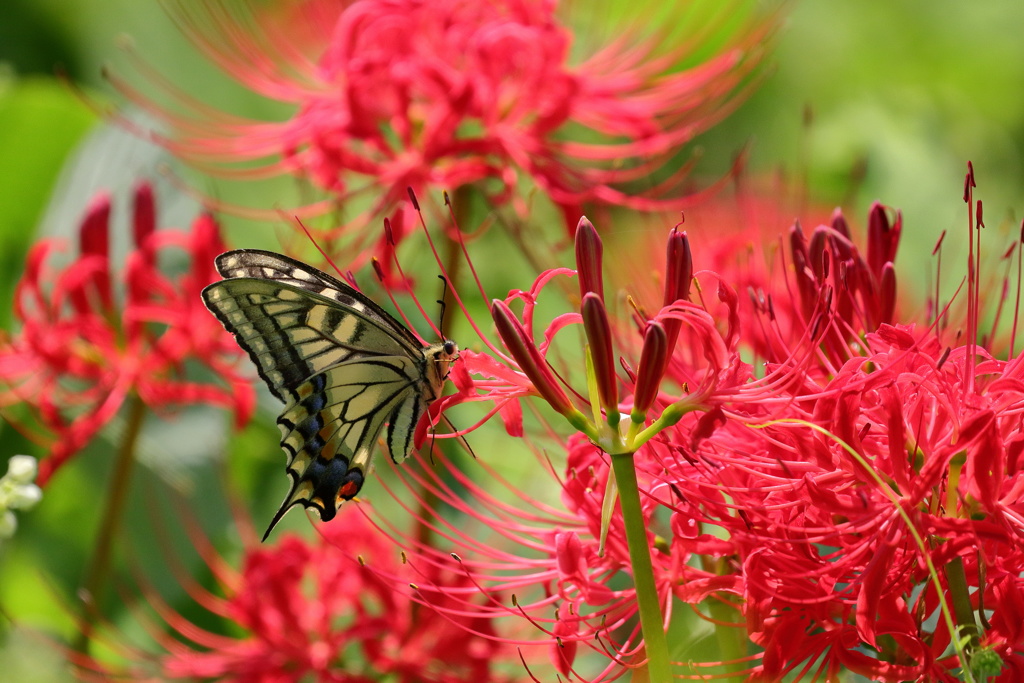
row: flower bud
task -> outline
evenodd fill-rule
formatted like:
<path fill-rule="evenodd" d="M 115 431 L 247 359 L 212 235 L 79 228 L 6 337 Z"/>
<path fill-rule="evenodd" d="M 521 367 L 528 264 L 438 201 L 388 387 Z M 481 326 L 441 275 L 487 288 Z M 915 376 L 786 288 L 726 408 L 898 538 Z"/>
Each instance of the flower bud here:
<path fill-rule="evenodd" d="M 880 309 L 880 318 L 877 324 L 891 324 L 894 318 L 896 302 L 896 276 L 895 269 L 892 263 L 888 262 L 883 267 L 879 286 L 880 290 L 878 294 Z"/>
<path fill-rule="evenodd" d="M 143 249 L 150 235 L 155 232 L 156 226 L 155 201 L 152 187 L 148 182 L 142 181 L 135 186 L 132 216 L 133 237 L 136 248 Z M 148 255 L 152 256 L 151 250 Z"/>
<path fill-rule="evenodd" d="M 498 334 L 505 346 L 521 369 L 530 380 L 540 395 L 559 413 L 567 416 L 577 412 L 557 382 L 555 375 L 518 320 L 502 300 L 494 300 L 491 306 L 491 310 Z"/>
<path fill-rule="evenodd" d="M 819 287 L 811 268 L 807 242 L 799 221 L 793 223 L 790 230 L 789 241 L 797 290 L 799 294 L 801 305 L 801 310 L 805 318 L 809 319 L 812 315 L 819 295 Z"/>
<path fill-rule="evenodd" d="M 689 300 L 693 269 L 692 255 L 686 232 L 680 232 L 673 228 L 668 239 L 666 251 L 666 272 L 663 305 L 668 306 L 679 300 Z M 681 321 L 674 319 L 667 319 L 664 324 L 667 340 L 666 346 L 670 348 L 674 346 L 682 325 Z"/>
<path fill-rule="evenodd" d="M 106 312 L 113 308 L 113 297 L 110 277 L 109 254 L 109 223 L 111 211 L 111 201 L 109 193 L 101 192 L 93 197 L 88 206 L 79 228 L 79 240 L 80 262 L 86 268 L 88 273 L 79 286 L 69 294 L 76 309 L 82 313 L 92 310 L 97 302 Z"/>
<path fill-rule="evenodd" d="M 12 538 L 17 528 L 17 520 L 14 514 L 9 511 L 4 511 L 0 516 L 0 539 L 7 539 Z"/>
<path fill-rule="evenodd" d="M 894 261 L 901 232 L 902 222 L 902 214 L 897 211 L 895 215 L 895 221 L 891 223 L 887 214 L 886 209 L 882 204 L 875 202 L 870 209 L 868 224 L 867 260 L 870 271 L 875 277 L 879 277 L 885 264 Z"/>
<path fill-rule="evenodd" d="M 851 233 L 847 222 L 840 208 L 835 208 L 831 217 L 831 227 L 838 233 L 848 239 L 851 239 Z"/>
<path fill-rule="evenodd" d="M 42 497 L 42 490 L 34 484 L 26 484 L 15 487 L 7 496 L 7 508 L 14 509 L 27 510 L 39 503 Z"/>
<path fill-rule="evenodd" d="M 678 300 L 689 300 L 693 269 L 692 253 L 686 232 L 679 232 L 674 227 L 667 241 L 665 288 L 663 305 L 668 306 Z"/>
<path fill-rule="evenodd" d="M 615 371 L 614 356 L 610 326 L 605 308 L 601 299 L 596 293 L 591 292 L 584 295 L 581 309 L 585 332 L 589 345 L 601 403 L 607 418 L 614 422 L 618 421 L 618 398 L 617 387 L 618 379 Z"/>
<path fill-rule="evenodd" d="M 79 228 L 79 250 L 82 255 L 94 255 L 109 258 L 109 222 L 111 210 L 111 198 L 107 192 L 99 192 L 91 199 Z"/>
<path fill-rule="evenodd" d="M 603 301 L 603 282 L 602 267 L 603 245 L 599 235 L 590 221 L 585 216 L 580 218 L 575 235 L 575 247 L 577 270 L 579 281 L 581 300 L 588 293 L 594 293 Z"/>
<path fill-rule="evenodd" d="M 193 256 L 193 260 L 202 263 L 212 263 L 215 259 L 225 248 L 221 235 L 219 223 L 213 215 L 207 212 L 203 212 L 194 219 L 191 226 L 190 245 Z"/>
<path fill-rule="evenodd" d="M 5 478 L 18 484 L 25 484 L 34 481 L 38 471 L 37 462 L 34 457 L 26 455 L 16 455 L 11 457 L 8 463 L 8 470 Z"/>
<path fill-rule="evenodd" d="M 645 416 L 650 409 L 658 393 L 668 359 L 668 338 L 663 325 L 656 321 L 650 321 L 646 328 L 639 366 L 637 374 L 633 408 L 631 412 L 631 419 L 635 422 L 643 422 Z"/>

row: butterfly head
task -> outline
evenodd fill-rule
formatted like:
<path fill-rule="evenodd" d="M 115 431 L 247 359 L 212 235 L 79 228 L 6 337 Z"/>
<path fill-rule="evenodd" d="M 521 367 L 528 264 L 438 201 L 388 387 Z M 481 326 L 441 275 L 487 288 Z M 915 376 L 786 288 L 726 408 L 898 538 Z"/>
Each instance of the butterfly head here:
<path fill-rule="evenodd" d="M 459 346 L 451 340 L 444 341 L 425 347 L 423 351 L 427 361 L 425 370 L 427 382 L 425 389 L 424 396 L 429 402 L 439 398 L 443 390 L 444 383 L 448 376 L 451 364 L 458 359 Z"/>

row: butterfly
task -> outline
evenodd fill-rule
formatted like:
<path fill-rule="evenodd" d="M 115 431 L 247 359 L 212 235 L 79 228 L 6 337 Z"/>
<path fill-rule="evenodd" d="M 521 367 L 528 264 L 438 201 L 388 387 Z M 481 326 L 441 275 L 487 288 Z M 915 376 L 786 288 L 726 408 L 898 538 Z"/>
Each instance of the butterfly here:
<path fill-rule="evenodd" d="M 263 541 L 293 505 L 314 508 L 324 522 L 333 518 L 340 504 L 357 496 L 371 467 L 374 448 L 383 431 L 391 458 L 397 463 L 407 459 L 413 448 L 414 432 L 429 404 L 441 396 L 451 363 L 457 359 L 458 345 L 449 339 L 425 347 L 409 329 L 356 289 L 311 266 L 280 254 L 259 250 L 236 250 L 219 255 L 214 263 L 224 280 L 208 285 L 201 294 L 206 305 L 249 355 L 272 393 L 286 405 L 277 421 L 281 434 L 281 445 L 288 457 L 286 470 L 292 481 L 291 488 L 269 525 Z"/>

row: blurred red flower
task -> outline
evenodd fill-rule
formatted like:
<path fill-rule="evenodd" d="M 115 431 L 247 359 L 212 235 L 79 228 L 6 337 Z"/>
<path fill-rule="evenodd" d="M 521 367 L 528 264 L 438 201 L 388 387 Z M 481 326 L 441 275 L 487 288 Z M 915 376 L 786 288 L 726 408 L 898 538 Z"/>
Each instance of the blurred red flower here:
<path fill-rule="evenodd" d="M 58 240 L 42 240 L 31 249 L 15 294 L 14 314 L 21 327 L 15 334 L 0 336 L 0 405 L 13 422 L 20 422 L 15 406 L 24 403 L 42 431 L 22 425 L 49 450 L 40 463 L 39 483 L 43 485 L 66 460 L 80 450 L 113 418 L 131 394 L 159 413 L 200 402 L 231 409 L 239 425 L 248 420 L 256 401 L 250 381 L 235 368 L 241 355 L 232 339 L 206 311 L 199 296 L 201 289 L 218 277 L 213 267 L 214 256 L 225 250 L 215 220 L 206 213 L 194 220 L 190 231 L 156 230 L 153 194 L 148 183 L 136 187 L 133 211 L 133 247 L 118 278 L 112 272 L 109 254 L 110 197 L 103 192 L 93 199 L 79 228 L 79 254 L 63 269 L 48 268 L 52 254 L 62 246 Z M 175 251 L 183 251 L 190 262 L 186 271 L 168 276 L 158 265 L 158 259 L 180 260 Z M 190 379 L 195 362 L 201 364 L 212 378 Z"/>
<path fill-rule="evenodd" d="M 648 208 L 678 205 L 688 165 L 672 172 L 667 164 L 684 143 L 725 116 L 737 105 L 775 25 L 774 15 L 759 18 L 746 3 L 727 3 L 713 8 L 705 23 L 724 31 L 679 35 L 692 22 L 689 3 L 632 7 L 630 16 L 610 23 L 605 44 L 578 43 L 549 0 L 503 0 L 499 2 L 396 0 L 308 0 L 276 6 L 229 7 L 224 1 L 176 2 L 174 17 L 200 49 L 230 77 L 261 96 L 294 108 L 288 119 L 274 122 L 251 120 L 219 112 L 145 70 L 167 103 L 117 74 L 109 76 L 120 92 L 168 125 L 168 132 L 153 135 L 175 154 L 205 170 L 244 180 L 292 173 L 331 193 L 323 203 L 309 208 L 323 212 L 364 193 L 375 209 L 356 219 L 360 226 L 378 218 L 411 188 L 422 196 L 475 183 L 496 202 L 523 201 L 524 177 L 536 184 L 571 216 L 584 201 Z M 588 17 L 600 16 L 601 8 L 586 6 Z M 358 226 L 349 226 L 349 236 L 359 239 Z M 652 185 L 650 175 L 661 171 L 662 180 Z M 589 19 L 589 37 L 600 33 Z"/>
<path fill-rule="evenodd" d="M 336 520 L 319 528 L 321 536 L 310 541 L 288 534 L 271 547 L 247 545 L 238 570 L 201 538 L 196 543 L 217 585 L 209 591 L 187 576 L 181 580 L 195 604 L 187 610 L 190 617 L 170 606 L 152 587 L 145 590 L 146 603 L 166 624 L 155 624 L 139 605 L 139 616 L 149 621 L 163 652 L 143 652 L 116 638 L 113 644 L 125 661 L 109 665 L 92 657 L 75 657 L 81 679 L 186 680 L 274 683 L 313 681 L 328 683 L 370 683 L 389 680 L 401 683 L 465 683 L 510 681 L 500 671 L 514 655 L 499 643 L 491 623 L 479 615 L 443 611 L 449 605 L 442 592 L 409 585 L 420 577 L 399 559 L 398 550 L 353 507 Z M 440 591 L 472 589 L 466 576 L 432 571 L 424 578 Z M 208 613 L 198 619 L 195 607 Z M 441 611 L 423 605 L 428 601 Z"/>

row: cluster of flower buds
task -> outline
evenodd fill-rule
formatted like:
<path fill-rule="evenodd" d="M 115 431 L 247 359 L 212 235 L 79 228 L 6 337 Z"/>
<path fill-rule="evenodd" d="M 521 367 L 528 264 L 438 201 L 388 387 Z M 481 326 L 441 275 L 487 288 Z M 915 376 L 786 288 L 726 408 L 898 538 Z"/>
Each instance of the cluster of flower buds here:
<path fill-rule="evenodd" d="M 512 357 L 543 399 L 576 428 L 608 452 L 631 452 L 652 434 L 639 435 L 650 418 L 668 362 L 683 324 L 683 318 L 675 308 L 687 305 L 693 272 L 692 255 L 686 233 L 673 229 L 668 238 L 664 291 L 664 309 L 668 314 L 643 320 L 643 341 L 636 371 L 622 358 L 619 363 L 627 370 L 632 397 L 631 404 L 625 407 L 632 426 L 624 436 L 618 427 L 623 415 L 620 387 L 623 383 L 617 372 L 613 335 L 605 300 L 603 276 L 603 243 L 592 223 L 585 216 L 579 220 L 575 234 L 575 253 L 580 295 L 579 317 L 587 339 L 587 375 L 593 421 L 575 406 L 563 384 L 523 324 L 504 301 L 494 300 L 491 311 L 499 336 Z M 668 424 L 683 414 L 675 409 Z"/>
<path fill-rule="evenodd" d="M 35 458 L 27 455 L 15 455 L 8 461 L 8 471 L 0 480 L 0 539 L 7 539 L 13 536 L 17 528 L 17 520 L 14 514 L 13 510 L 26 510 L 35 506 L 42 499 L 42 490 L 33 482 L 37 474 L 37 464 Z"/>

